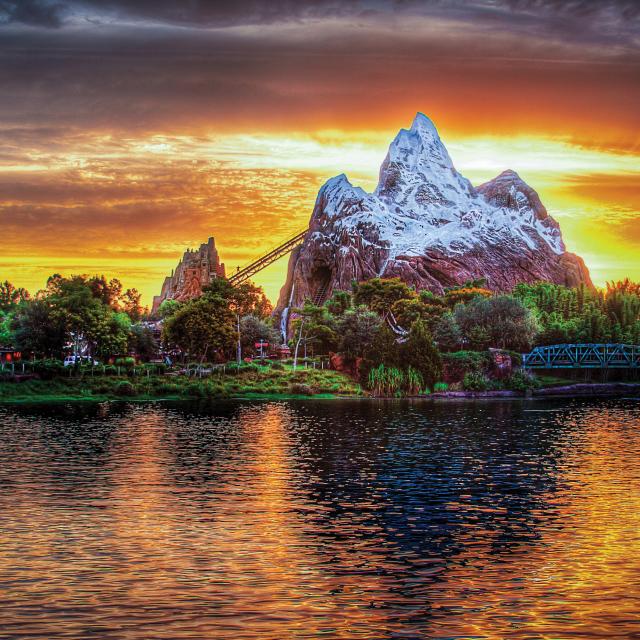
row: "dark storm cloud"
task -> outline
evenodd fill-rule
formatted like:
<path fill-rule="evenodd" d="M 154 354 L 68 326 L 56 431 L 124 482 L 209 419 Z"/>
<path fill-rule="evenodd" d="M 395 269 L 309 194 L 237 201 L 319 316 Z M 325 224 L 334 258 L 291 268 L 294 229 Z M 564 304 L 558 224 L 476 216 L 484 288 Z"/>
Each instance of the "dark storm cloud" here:
<path fill-rule="evenodd" d="M 597 34 L 612 28 L 628 31 L 640 16 L 640 4 L 635 0 L 348 0 L 246 0 L 222 1 L 218 0 L 181 2 L 173 0 L 0 0 L 0 23 L 20 23 L 53 27 L 76 20 L 142 22 L 207 28 L 282 23 L 336 18 L 367 21 L 406 16 L 447 16 L 460 21 L 484 21 L 488 25 L 496 23 L 552 28 L 556 23 L 566 29 L 574 24 L 576 33 Z"/>
<path fill-rule="evenodd" d="M 49 2 L 38 0 L 0 0 L 0 24 L 17 23 L 47 27 L 59 27 L 61 23 L 67 5 L 60 2 Z"/>

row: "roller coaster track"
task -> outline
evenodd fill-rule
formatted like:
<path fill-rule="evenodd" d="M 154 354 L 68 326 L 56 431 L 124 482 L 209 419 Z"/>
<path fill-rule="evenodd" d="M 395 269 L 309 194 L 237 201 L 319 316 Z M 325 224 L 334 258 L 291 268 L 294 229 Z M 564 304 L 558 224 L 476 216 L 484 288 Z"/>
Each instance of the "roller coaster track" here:
<path fill-rule="evenodd" d="M 228 281 L 235 285 L 242 283 L 273 263 L 275 261 L 291 252 L 295 247 L 302 243 L 309 229 L 305 229 L 273 249 L 266 253 L 256 260 L 241 268 L 235 273 L 228 278 Z"/>

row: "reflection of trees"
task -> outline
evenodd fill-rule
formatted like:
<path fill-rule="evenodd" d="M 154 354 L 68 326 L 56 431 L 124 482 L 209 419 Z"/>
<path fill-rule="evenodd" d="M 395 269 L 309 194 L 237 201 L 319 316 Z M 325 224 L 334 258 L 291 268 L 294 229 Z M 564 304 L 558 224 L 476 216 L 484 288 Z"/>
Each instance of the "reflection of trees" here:
<path fill-rule="evenodd" d="M 221 402 L 211 403 L 172 403 L 167 406 L 163 432 L 161 436 L 163 444 L 169 456 L 167 472 L 171 475 L 172 480 L 179 488 L 192 488 L 194 500 L 207 500 L 216 489 L 218 483 L 225 474 L 233 471 L 233 462 L 241 466 L 246 445 L 243 432 L 240 426 L 243 410 L 242 405 L 236 402 Z"/>
<path fill-rule="evenodd" d="M 0 420 L 0 459 L 11 460 L 11 476 L 0 474 L 3 481 L 13 480 L 20 482 L 23 472 L 38 490 L 59 492 L 67 499 L 85 499 L 93 491 L 103 488 L 108 479 L 105 472 L 118 422 L 129 410 L 126 406 L 90 403 L 50 404 L 12 405 L 8 421 Z"/>

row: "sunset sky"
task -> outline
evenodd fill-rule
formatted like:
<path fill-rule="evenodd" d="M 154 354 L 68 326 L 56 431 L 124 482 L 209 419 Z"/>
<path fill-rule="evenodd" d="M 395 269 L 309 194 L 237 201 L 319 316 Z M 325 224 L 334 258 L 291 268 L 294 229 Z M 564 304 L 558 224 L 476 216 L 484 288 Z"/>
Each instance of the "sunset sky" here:
<path fill-rule="evenodd" d="M 241 265 L 306 226 L 320 184 L 344 171 L 354 183 L 371 190 L 390 141 L 420 110 L 433 119 L 458 170 L 476 185 L 511 167 L 539 192 L 550 213 L 560 222 L 567 248 L 583 256 L 597 284 L 627 276 L 640 280 L 640 3 L 632 1 L 473 0 L 469 2 L 412 0 L 173 2 L 162 0 L 0 0 L 0 277 L 36 292 L 51 273 L 105 273 L 141 290 L 147 304 L 184 250 L 214 237 L 226 266 Z M 286 261 L 281 261 L 255 278 L 273 300 L 284 279 Z"/>

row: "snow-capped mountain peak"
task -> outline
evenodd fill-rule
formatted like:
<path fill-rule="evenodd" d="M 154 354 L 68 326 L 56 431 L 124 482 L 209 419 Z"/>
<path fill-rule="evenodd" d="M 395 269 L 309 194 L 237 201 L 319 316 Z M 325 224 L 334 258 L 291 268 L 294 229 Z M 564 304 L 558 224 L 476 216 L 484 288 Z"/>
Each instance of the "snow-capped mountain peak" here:
<path fill-rule="evenodd" d="M 371 194 L 353 185 L 343 173 L 328 180 L 319 191 L 310 223 L 310 233 L 294 259 L 295 303 L 312 294 L 319 278 L 331 274 L 332 287 L 349 288 L 351 281 L 376 276 L 390 277 L 398 275 L 408 282 L 437 291 L 470 278 L 485 277 L 490 288 L 507 289 L 518 281 L 548 280 L 566 283 L 591 283 L 588 272 L 579 257 L 566 253 L 558 224 L 547 212 L 537 193 L 510 169 L 476 188 L 456 170 L 433 122 L 422 113 L 417 113 L 409 129 L 401 129 L 392 142 L 381 166 L 379 184 Z"/>

